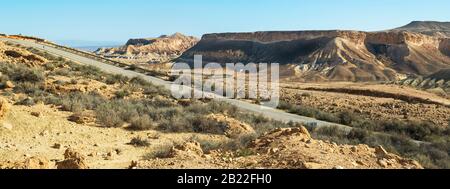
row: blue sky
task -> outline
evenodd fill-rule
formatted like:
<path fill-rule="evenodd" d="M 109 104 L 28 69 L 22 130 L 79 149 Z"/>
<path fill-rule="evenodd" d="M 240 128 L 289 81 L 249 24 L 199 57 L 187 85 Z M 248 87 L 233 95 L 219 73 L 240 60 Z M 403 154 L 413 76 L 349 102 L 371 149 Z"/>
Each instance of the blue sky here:
<path fill-rule="evenodd" d="M 404 25 L 414 20 L 425 20 L 450 21 L 450 1 L 446 0 L 287 0 L 37 0 L 2 0 L 0 10 L 0 33 L 33 35 L 53 40 L 119 41 L 125 41 L 130 38 L 143 37 L 154 37 L 164 34 L 179 32 L 200 37 L 202 34 L 218 32 L 232 32 L 278 30 L 349 29 L 370 31 L 387 29 Z"/>

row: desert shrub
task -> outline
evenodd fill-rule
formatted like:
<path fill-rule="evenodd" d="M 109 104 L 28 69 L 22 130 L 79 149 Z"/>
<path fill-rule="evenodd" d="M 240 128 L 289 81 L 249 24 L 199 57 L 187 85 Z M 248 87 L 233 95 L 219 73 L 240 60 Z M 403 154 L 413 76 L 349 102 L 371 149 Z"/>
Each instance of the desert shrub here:
<path fill-rule="evenodd" d="M 450 130 L 440 128 L 431 122 L 427 121 L 400 120 L 396 119 L 388 120 L 367 120 L 351 112 L 345 111 L 337 114 L 328 113 L 312 107 L 291 104 L 282 101 L 278 108 L 286 110 L 291 113 L 314 118 L 325 121 L 351 126 L 354 128 L 358 128 L 366 130 L 387 133 L 398 136 L 409 137 L 414 140 L 429 141 L 440 140 L 447 135 L 445 133 Z"/>
<path fill-rule="evenodd" d="M 170 91 L 162 87 L 158 86 L 149 85 L 145 85 L 140 87 L 144 88 L 143 89 L 143 93 L 147 95 L 157 95 L 157 94 L 165 96 L 170 96 Z"/>
<path fill-rule="evenodd" d="M 292 106 L 291 104 L 285 101 L 280 101 L 278 107 L 276 108 L 283 110 L 289 110 Z"/>
<path fill-rule="evenodd" d="M 345 135 L 345 131 L 344 131 L 338 127 L 336 126 L 329 126 L 325 127 L 320 127 L 316 129 L 316 132 L 321 135 L 330 136 L 340 136 Z"/>
<path fill-rule="evenodd" d="M 150 146 L 150 142 L 146 139 L 144 139 L 140 137 L 135 137 L 134 139 L 133 137 L 129 144 L 130 145 L 132 145 L 136 147 L 146 147 Z"/>
<path fill-rule="evenodd" d="M 236 116 L 238 109 L 238 108 L 230 104 L 223 102 L 212 101 L 208 103 L 206 103 L 205 110 L 209 113 L 223 113 L 233 117 Z"/>
<path fill-rule="evenodd" d="M 308 106 L 304 105 L 299 105 L 291 104 L 285 101 L 281 101 L 279 104 L 278 108 L 284 110 L 289 111 L 287 112 L 303 116 L 315 118 L 319 120 L 321 120 L 336 123 L 340 123 L 340 117 L 339 117 L 334 114 L 325 112 L 313 107 Z"/>
<path fill-rule="evenodd" d="M 363 129 L 353 129 L 348 133 L 347 138 L 351 140 L 366 141 L 364 140 L 372 134 L 368 131 Z"/>
<path fill-rule="evenodd" d="M 329 113 L 322 111 L 317 111 L 315 116 L 314 116 L 316 119 L 330 122 L 334 123 L 338 123 L 340 119 L 340 118 L 335 115 L 336 114 Z"/>
<path fill-rule="evenodd" d="M 24 93 L 29 95 L 30 96 L 37 96 L 42 94 L 43 92 L 44 94 L 45 87 L 43 83 L 24 82 L 20 82 L 16 83 L 14 90 L 15 93 Z"/>
<path fill-rule="evenodd" d="M 69 83 L 73 85 L 78 84 L 78 81 L 75 79 L 71 79 Z"/>
<path fill-rule="evenodd" d="M 130 91 L 126 90 L 119 90 L 114 93 L 116 97 L 116 98 L 121 99 L 122 99 L 130 95 L 131 95 Z"/>
<path fill-rule="evenodd" d="M 158 128 L 160 130 L 168 132 L 192 132 L 192 128 L 190 128 L 191 125 L 183 120 L 179 118 L 175 119 L 169 120 L 161 120 L 159 125 Z"/>
<path fill-rule="evenodd" d="M 156 114 L 152 114 L 150 115 L 156 119 L 154 120 L 163 120 L 165 119 L 170 120 L 174 120 L 178 118 L 186 118 L 190 115 L 187 113 L 183 112 L 183 110 L 181 108 L 177 107 L 169 107 L 167 108 L 160 108 L 162 109 L 157 108 Z"/>
<path fill-rule="evenodd" d="M 31 106 L 33 106 L 37 103 L 31 98 L 24 98 L 19 100 L 14 104 L 16 105 Z"/>
<path fill-rule="evenodd" d="M 111 104 L 105 103 L 106 104 L 101 104 L 95 111 L 97 120 L 105 127 L 122 127 L 124 124 L 125 123 L 121 118 L 119 114 L 114 108 Z"/>
<path fill-rule="evenodd" d="M 154 121 L 147 115 L 137 115 L 133 117 L 132 117 L 130 121 L 130 125 L 129 128 L 133 130 L 146 130 L 153 129 L 156 127 Z"/>
<path fill-rule="evenodd" d="M 147 154 L 142 158 L 146 160 L 151 160 L 157 158 L 167 158 L 169 155 L 171 151 L 171 150 L 176 144 L 167 143 L 155 147 L 153 151 Z"/>
<path fill-rule="evenodd" d="M 124 84 L 128 82 L 129 80 L 129 78 L 125 76 L 118 74 L 112 74 L 108 75 L 104 81 L 106 83 L 110 85 L 117 84 L 117 83 L 122 84 Z"/>
<path fill-rule="evenodd" d="M 254 129 L 257 135 L 260 135 L 266 132 L 268 132 L 276 128 L 280 128 L 293 127 L 292 125 L 287 124 L 283 122 L 277 121 L 270 119 L 258 114 L 247 113 L 241 112 L 236 112 L 234 116 L 232 116 L 242 122 L 246 123 L 252 126 Z"/>
<path fill-rule="evenodd" d="M 141 77 L 134 77 L 130 79 L 129 83 L 135 85 L 142 86 L 147 85 L 150 83 L 148 82 L 144 79 Z"/>
<path fill-rule="evenodd" d="M 2 85 L 1 87 L 3 88 L 4 87 L 6 82 L 10 80 L 8 75 L 0 74 L 0 81 Z"/>
<path fill-rule="evenodd" d="M 313 95 L 310 93 L 305 93 L 307 92 L 303 93 L 300 95 L 303 97 L 310 97 Z"/>
<path fill-rule="evenodd" d="M 0 64 L 0 72 L 6 75 L 8 78 L 17 83 L 24 82 L 36 83 L 40 83 L 44 81 L 45 78 L 42 70 L 35 68 L 30 68 L 24 65 L 17 64 L 2 63 L 4 64 Z"/>
<path fill-rule="evenodd" d="M 103 72 L 98 68 L 94 66 L 88 66 L 79 64 L 72 62 L 70 62 L 69 65 L 72 71 L 77 76 L 88 78 L 99 81 L 102 81 L 104 77 L 108 75 Z"/>
<path fill-rule="evenodd" d="M 355 121 L 357 120 L 356 116 L 352 113 L 348 111 L 340 112 L 338 116 L 340 121 L 338 122 L 344 125 L 350 125 Z"/>
<path fill-rule="evenodd" d="M 223 134 L 225 131 L 226 125 L 224 125 L 220 123 L 210 119 L 207 119 L 203 117 L 198 116 L 192 118 L 194 119 L 189 121 L 192 123 L 193 128 L 193 132 L 204 133 L 219 134 Z"/>
<path fill-rule="evenodd" d="M 56 103 L 56 105 L 61 105 L 64 111 L 79 112 L 86 110 L 92 110 L 96 109 L 97 106 L 105 102 L 106 100 L 100 95 L 96 93 L 90 93 L 86 94 L 79 92 L 73 92 L 63 96 L 62 97 L 59 102 Z"/>
<path fill-rule="evenodd" d="M 150 101 L 148 101 L 147 105 L 155 107 L 165 108 L 166 107 L 172 107 L 174 106 L 174 102 L 171 99 L 162 97 L 163 96 L 158 96 L 154 98 Z"/>
<path fill-rule="evenodd" d="M 70 68 L 59 68 L 55 69 L 55 70 L 51 72 L 51 75 L 56 75 L 69 77 L 74 75 L 74 74 Z"/>
<path fill-rule="evenodd" d="M 427 140 L 433 135 L 444 136 L 442 135 L 445 131 L 442 129 L 430 122 L 422 121 L 403 121 L 394 119 L 394 120 L 377 121 L 378 127 L 376 130 L 379 131 L 391 133 L 400 135 L 404 135 L 416 140 Z"/>
<path fill-rule="evenodd" d="M 380 126 L 374 121 L 362 119 L 358 119 L 358 120 L 352 122 L 351 126 L 355 128 L 363 129 L 366 130 L 375 131 Z"/>

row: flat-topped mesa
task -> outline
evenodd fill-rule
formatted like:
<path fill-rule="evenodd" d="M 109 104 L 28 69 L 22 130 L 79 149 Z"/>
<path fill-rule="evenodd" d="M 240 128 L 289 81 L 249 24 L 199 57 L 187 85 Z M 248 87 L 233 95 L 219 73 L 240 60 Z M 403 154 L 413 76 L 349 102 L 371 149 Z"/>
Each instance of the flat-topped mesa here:
<path fill-rule="evenodd" d="M 304 40 L 308 40 L 322 38 L 342 38 L 357 44 L 362 44 L 366 42 L 379 42 L 391 44 L 402 44 L 408 42 L 413 44 L 434 43 L 443 40 L 438 37 L 431 36 L 417 33 L 402 31 L 371 32 L 353 31 L 330 30 L 328 31 L 277 31 L 259 32 L 237 33 L 221 33 L 205 34 L 202 38 L 202 40 L 224 40 L 249 41 L 263 43 L 271 43 L 287 41 Z"/>
<path fill-rule="evenodd" d="M 270 43 L 286 41 L 304 40 L 308 40 L 320 38 L 334 38 L 339 37 L 343 38 L 348 39 L 356 43 L 360 43 L 363 42 L 367 32 L 351 31 L 330 30 L 328 31 L 277 31 L 259 32 L 237 33 L 221 33 L 205 34 L 202 38 L 202 40 L 227 40 L 250 41 L 262 43 Z"/>
<path fill-rule="evenodd" d="M 367 36 L 366 42 L 381 43 L 393 45 L 400 44 L 404 44 L 406 43 L 415 45 L 432 44 L 437 45 L 443 39 L 438 37 L 417 33 L 402 31 L 388 31 L 386 32 L 378 32 L 368 33 Z"/>

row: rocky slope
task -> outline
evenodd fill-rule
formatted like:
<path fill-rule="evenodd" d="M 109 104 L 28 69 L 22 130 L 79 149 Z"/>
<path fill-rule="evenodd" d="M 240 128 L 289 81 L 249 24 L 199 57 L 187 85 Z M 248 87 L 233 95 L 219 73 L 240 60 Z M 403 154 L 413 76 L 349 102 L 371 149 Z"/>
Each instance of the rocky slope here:
<path fill-rule="evenodd" d="M 387 152 L 380 146 L 376 148 L 371 148 L 366 145 L 350 146 L 312 139 L 308 131 L 304 127 L 299 128 L 277 129 L 268 133 L 253 141 L 251 143 L 247 151 L 250 155 L 242 155 L 242 152 L 225 152 L 218 150 L 207 153 L 202 150 L 202 145 L 196 142 L 188 142 L 174 147 L 168 152 L 166 157 L 153 160 L 136 162 L 132 166 L 132 168 L 183 168 L 187 167 L 200 168 L 262 168 L 285 169 L 386 169 L 422 169 L 422 167 L 417 161 L 402 158 L 396 155 Z"/>
<path fill-rule="evenodd" d="M 94 52 L 97 54 L 102 55 L 110 58 L 127 59 L 135 60 L 138 62 L 164 62 L 169 61 L 179 56 L 185 51 L 190 48 L 197 43 L 198 39 L 194 37 L 184 35 L 179 33 L 174 34 L 169 36 L 164 35 L 157 38 L 153 38 L 131 39 L 123 46 L 116 48 L 101 48 Z"/>
<path fill-rule="evenodd" d="M 9 44 L 2 42 L 0 42 L 0 61 L 6 61 L 14 63 L 24 63 L 30 66 L 42 65 L 46 63 L 47 61 L 46 59 L 38 55 L 36 55 L 27 51 Z"/>
<path fill-rule="evenodd" d="M 442 37 L 449 38 L 450 36 L 450 22 L 445 22 L 425 21 L 414 21 L 407 25 L 394 29 L 394 31 L 407 31 L 426 34 L 427 35 Z"/>
<path fill-rule="evenodd" d="M 217 62 L 222 63 L 235 62 L 257 62 L 280 63 L 289 67 L 295 75 L 310 81 L 322 81 L 326 80 L 343 81 L 378 81 L 395 80 L 404 78 L 408 75 L 417 75 L 426 76 L 446 68 L 450 68 L 450 55 L 448 38 L 427 35 L 403 30 L 399 31 L 370 32 L 350 31 L 299 31 L 277 32 L 231 33 L 208 34 L 203 36 L 200 42 L 181 56 L 179 61 L 191 62 L 194 55 L 203 55 L 204 62 Z"/>

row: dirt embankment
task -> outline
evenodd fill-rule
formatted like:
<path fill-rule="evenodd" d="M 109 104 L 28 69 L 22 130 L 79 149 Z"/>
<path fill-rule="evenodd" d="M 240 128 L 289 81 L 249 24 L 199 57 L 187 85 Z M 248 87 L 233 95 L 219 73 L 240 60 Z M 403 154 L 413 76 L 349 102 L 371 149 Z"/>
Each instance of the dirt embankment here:
<path fill-rule="evenodd" d="M 305 128 L 301 128 L 277 129 L 264 135 L 253 141 L 245 152 L 240 151 L 232 152 L 225 152 L 218 150 L 207 153 L 203 151 L 200 144 L 196 142 L 189 142 L 172 148 L 165 157 L 146 161 L 135 162 L 132 168 L 184 168 L 188 167 L 203 168 L 273 168 L 278 169 L 282 168 L 287 169 L 362 169 L 422 169 L 422 167 L 418 162 L 411 160 L 402 158 L 396 155 L 386 152 L 382 147 L 372 148 L 365 145 L 352 146 L 346 145 L 338 145 L 334 143 L 312 139 Z"/>

